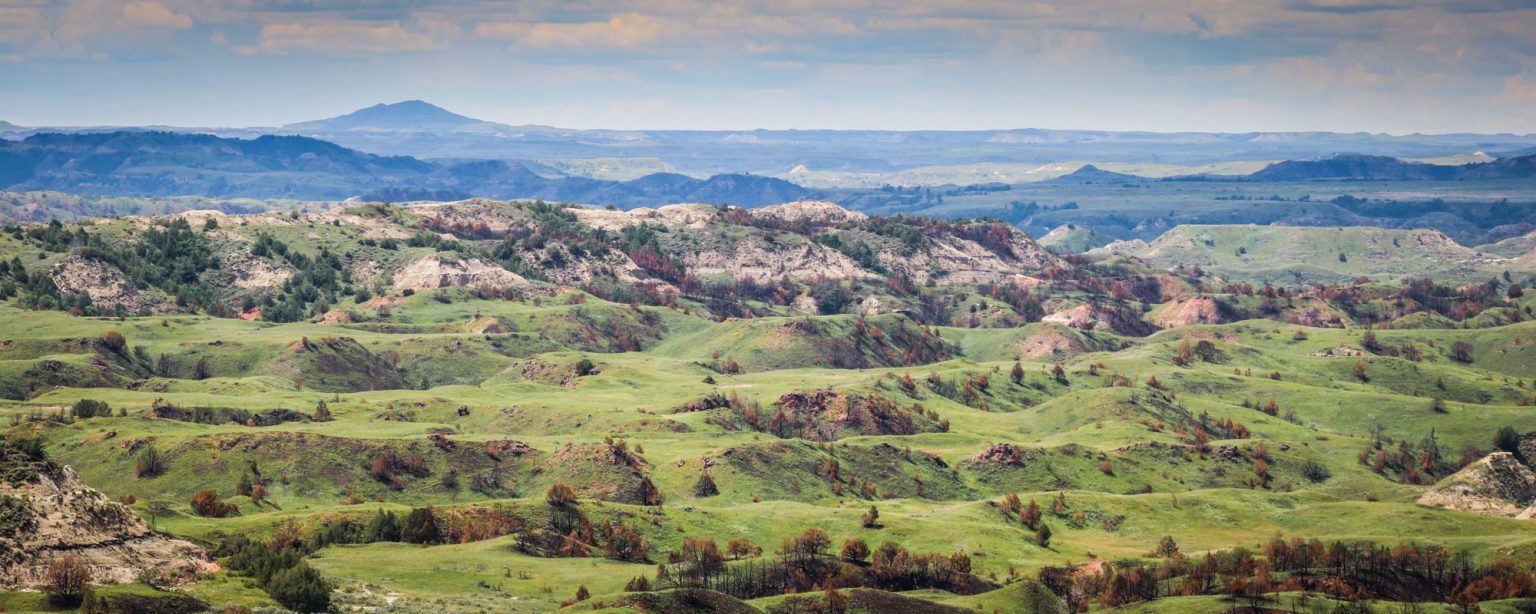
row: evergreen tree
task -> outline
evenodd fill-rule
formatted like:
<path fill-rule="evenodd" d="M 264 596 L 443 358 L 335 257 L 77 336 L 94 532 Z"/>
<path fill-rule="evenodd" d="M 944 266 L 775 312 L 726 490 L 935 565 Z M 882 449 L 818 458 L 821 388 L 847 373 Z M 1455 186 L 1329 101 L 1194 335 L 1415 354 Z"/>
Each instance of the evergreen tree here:
<path fill-rule="evenodd" d="M 266 584 L 265 589 L 270 596 L 285 608 L 301 613 L 324 612 L 329 610 L 332 587 L 322 578 L 320 574 L 306 563 L 299 561 L 296 565 L 274 573 Z"/>
<path fill-rule="evenodd" d="M 409 543 L 422 544 L 438 543 L 441 539 L 441 532 L 433 509 L 429 506 L 424 508 L 414 508 L 406 518 L 400 529 L 400 541 Z"/>
<path fill-rule="evenodd" d="M 400 529 L 398 519 L 393 512 L 380 509 L 370 522 L 365 533 L 365 542 L 388 542 L 400 540 Z"/>
<path fill-rule="evenodd" d="M 694 487 L 694 494 L 698 497 L 706 497 L 718 495 L 718 487 L 710 474 L 706 471 L 701 474 Z"/>

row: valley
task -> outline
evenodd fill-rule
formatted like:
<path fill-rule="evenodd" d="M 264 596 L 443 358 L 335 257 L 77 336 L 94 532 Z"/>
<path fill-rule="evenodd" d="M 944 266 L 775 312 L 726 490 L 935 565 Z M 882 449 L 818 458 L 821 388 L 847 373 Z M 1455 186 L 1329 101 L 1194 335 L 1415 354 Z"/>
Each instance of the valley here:
<path fill-rule="evenodd" d="M 1145 245 L 1055 254 L 1005 222 L 873 216 L 817 201 L 750 209 L 692 204 L 625 210 L 475 199 L 410 205 L 344 203 L 235 214 L 199 209 L 171 215 L 15 225 L 0 233 L 0 395 L 8 464 L 56 463 L 166 536 L 194 544 L 219 566 L 101 587 L 101 599 L 188 597 L 210 607 L 436 610 L 445 612 L 646 609 L 657 611 L 804 611 L 844 600 L 868 611 L 1221 610 L 1252 600 L 1288 609 L 1306 594 L 1312 604 L 1478 601 L 1486 611 L 1518 611 L 1536 554 L 1529 525 L 1536 484 L 1527 461 L 1536 449 L 1536 357 L 1531 259 L 1512 241 L 1493 254 L 1461 246 L 1437 232 L 1341 228 L 1178 226 Z M 1444 548 L 1460 577 L 1413 585 L 1347 572 L 1312 571 L 1275 553 L 1337 544 Z M 49 608 L 37 592 L 0 593 L 9 612 Z M 0 548 L 8 564 L 37 564 L 30 548 Z M 17 502 L 30 474 L 21 470 L 0 493 Z M 20 542 L 20 520 L 0 526 L 0 546 Z M 1144 579 L 1120 586 L 1081 569 Z"/>

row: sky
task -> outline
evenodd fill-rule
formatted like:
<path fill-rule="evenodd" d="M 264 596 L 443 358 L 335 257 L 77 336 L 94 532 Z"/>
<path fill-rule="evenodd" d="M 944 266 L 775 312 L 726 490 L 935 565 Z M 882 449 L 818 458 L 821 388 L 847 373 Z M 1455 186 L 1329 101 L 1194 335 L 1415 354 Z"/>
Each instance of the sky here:
<path fill-rule="evenodd" d="M 371 104 L 420 98 L 472 117 L 507 123 L 619 129 L 984 129 L 1023 128 L 1236 132 L 1307 130 L 1404 133 L 1536 133 L 1536 0 L 1011 0 L 746 0 L 719 2 L 684 0 L 275 0 L 0 0 L 0 120 L 31 126 L 116 125 L 269 126 L 339 115 Z"/>

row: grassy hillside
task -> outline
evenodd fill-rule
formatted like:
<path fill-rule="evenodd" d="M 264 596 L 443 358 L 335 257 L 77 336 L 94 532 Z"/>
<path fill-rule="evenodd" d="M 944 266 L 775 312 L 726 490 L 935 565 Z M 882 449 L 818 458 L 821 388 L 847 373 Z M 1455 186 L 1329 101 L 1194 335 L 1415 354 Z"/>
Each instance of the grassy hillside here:
<path fill-rule="evenodd" d="M 1375 279 L 1399 279 L 1406 276 L 1421 276 L 1447 280 L 1479 280 L 1508 271 L 1530 273 L 1530 267 L 1521 261 L 1486 254 L 1461 246 L 1436 231 L 1344 227 L 1328 228 L 1301 228 L 1274 226 L 1182 226 L 1173 228 L 1133 254 L 1158 267 L 1197 267 L 1228 278 L 1279 284 L 1330 283 L 1365 277 Z"/>
<path fill-rule="evenodd" d="M 1535 447 L 1536 345 L 1529 298 L 1506 290 L 1376 283 L 1330 288 L 1252 290 L 1121 261 L 1027 270 L 1019 253 L 1033 244 L 978 228 L 879 221 L 853 227 L 723 222 L 717 215 L 667 226 L 665 241 L 629 229 L 636 269 L 598 271 L 598 245 L 622 246 L 623 238 L 594 233 L 604 219 L 515 239 L 459 238 L 461 250 L 379 241 L 435 219 L 419 210 L 361 207 L 324 217 L 258 216 L 174 229 L 161 239 L 286 269 L 329 305 L 317 309 L 293 283 L 241 287 L 209 267 L 191 278 L 157 276 L 158 260 L 117 252 L 119 269 L 176 300 L 138 313 L 36 303 L 31 279 L 80 254 L 52 246 L 68 241 L 99 245 L 68 227 L 0 235 L 5 262 L 20 258 L 27 281 L 0 303 L 0 432 L 8 442 L 37 440 L 50 457 L 167 533 L 208 545 L 224 567 L 184 584 L 182 592 L 211 605 L 277 606 L 285 593 L 260 565 L 314 571 L 334 607 L 468 612 L 626 609 L 763 612 L 847 602 L 868 611 L 1045 611 L 1088 593 L 1087 609 L 1210 611 L 1242 606 L 1217 588 L 1174 594 L 1194 572 L 1174 566 L 1163 588 L 1119 602 L 1095 579 L 1212 558 L 1216 586 L 1261 575 L 1230 566 L 1254 556 L 1276 566 L 1268 588 L 1247 597 L 1280 609 L 1307 590 L 1315 603 L 1329 598 L 1303 578 L 1334 577 L 1324 567 L 1280 570 L 1272 539 L 1438 547 L 1465 558 L 1468 582 L 1501 574 L 1498 587 L 1474 594 L 1491 611 L 1519 608 L 1519 578 L 1536 560 L 1529 520 L 1419 505 L 1440 480 L 1502 446 Z M 747 263 L 759 248 L 793 259 L 826 232 L 869 237 L 894 256 L 907 239 L 930 282 L 915 282 L 882 265 L 857 278 L 676 283 L 677 294 L 616 293 L 653 284 L 687 240 L 780 237 L 736 254 Z M 1453 587 L 1348 576 L 1379 612 L 1400 601 L 1442 603 Z M 1214 227 L 1186 232 L 1200 255 L 1242 247 L 1279 259 L 1282 235 Z M 141 246 L 148 220 L 95 223 L 85 233 Z M 401 268 L 434 253 L 445 264 L 425 277 L 466 283 L 395 285 Z M 485 223 L 570 223 L 557 209 L 519 208 Z M 333 283 L 279 254 L 269 236 L 311 260 L 341 263 Z M 1405 233 L 1380 232 L 1344 264 L 1363 267 Z M 283 306 L 288 295 L 307 311 L 293 321 L 270 321 L 258 312 Z M 275 297 L 211 315 L 237 289 Z M 24 592 L 0 595 L 10 611 L 47 608 Z M 560 243 L 565 262 L 513 260 Z M 1303 244 L 1312 250 L 1357 249 L 1330 234 Z M 871 552 L 842 561 L 842 545 L 856 538 Z M 1429 265 L 1406 250 L 1382 267 Z M 559 284 L 547 278 L 584 271 L 596 282 Z M 708 541 L 725 553 L 707 575 Z M 943 245 L 981 251 L 957 259 Z M 476 259 L 496 267 L 449 267 Z"/>

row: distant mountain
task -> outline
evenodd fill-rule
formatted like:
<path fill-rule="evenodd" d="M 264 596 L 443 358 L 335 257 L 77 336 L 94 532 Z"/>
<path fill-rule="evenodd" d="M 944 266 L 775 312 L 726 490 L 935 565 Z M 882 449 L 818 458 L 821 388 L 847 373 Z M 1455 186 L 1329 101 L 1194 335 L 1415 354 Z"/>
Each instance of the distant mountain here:
<path fill-rule="evenodd" d="M 1495 158 L 1512 158 L 1536 155 L 1536 147 L 1530 147 L 1513 151 L 1501 152 L 1493 154 Z"/>
<path fill-rule="evenodd" d="M 343 131 L 419 132 L 454 132 L 467 128 L 488 123 L 483 121 L 454 113 L 419 99 L 390 104 L 378 104 L 342 116 L 285 125 L 285 129 L 308 133 L 319 133 Z"/>
<path fill-rule="evenodd" d="M 1473 152 L 1519 152 L 1536 146 L 1536 134 L 1451 134 L 1398 136 L 1360 133 L 1297 132 L 1285 133 L 1173 133 L 1030 129 L 951 131 L 927 130 L 756 130 L 740 131 L 596 129 L 568 129 L 534 125 L 509 125 L 462 115 L 418 99 L 388 104 L 378 104 L 343 115 L 273 127 L 124 127 L 96 126 L 0 128 L 5 138 L 20 138 L 42 132 L 116 132 L 130 129 L 213 134 L 229 138 L 252 138 L 268 134 L 311 136 L 364 152 L 429 159 L 476 159 L 517 160 L 532 167 L 538 160 L 592 161 L 571 166 L 604 178 L 631 178 L 631 159 L 645 165 L 646 172 L 662 168 L 697 176 L 737 172 L 791 178 L 786 171 L 802 165 L 821 173 L 889 174 L 878 183 L 904 184 L 899 175 L 915 169 L 989 164 L 1042 166 L 1068 160 L 1090 160 L 1100 164 L 1116 163 L 1200 166 L 1229 162 L 1311 159 L 1337 152 L 1415 159 L 1436 158 Z"/>
<path fill-rule="evenodd" d="M 332 198 L 349 196 L 353 185 L 401 182 L 431 172 L 435 166 L 409 157 L 383 157 L 354 151 L 323 141 L 300 137 L 265 136 L 250 140 L 226 139 L 207 135 L 125 131 L 107 133 L 37 134 L 20 141 L 0 143 L 0 185 L 10 190 L 51 190 L 75 193 L 145 196 L 185 195 Z"/>
<path fill-rule="evenodd" d="M 1409 162 L 1386 156 L 1358 155 L 1345 154 L 1318 160 L 1291 160 L 1274 163 L 1247 176 L 1248 180 L 1269 181 L 1291 181 L 1329 179 L 1388 179 L 1411 180 L 1435 179 L 1444 180 L 1454 178 L 1461 167 Z"/>
<path fill-rule="evenodd" d="M 287 198 L 306 200 L 344 199 L 360 195 L 382 200 L 438 200 L 477 196 L 508 199 L 529 198 L 632 207 L 688 202 L 758 206 L 810 197 L 814 192 L 783 180 L 750 175 L 730 174 L 701 179 L 676 174 L 657 174 L 623 182 L 574 177 L 547 178 L 518 163 L 504 161 L 430 162 L 408 157 L 386 157 L 363 153 L 318 139 L 295 136 L 263 136 L 248 140 L 197 134 L 122 131 L 109 133 L 37 134 L 20 141 L 0 141 L 0 191 L 55 191 L 89 195 Z"/>
<path fill-rule="evenodd" d="M 1460 165 L 1440 165 L 1406 161 L 1384 156 L 1345 154 L 1316 160 L 1291 160 L 1272 164 L 1242 178 L 1254 181 L 1366 180 L 1438 180 L 1536 178 L 1536 156 L 1502 158 L 1489 162 Z"/>

